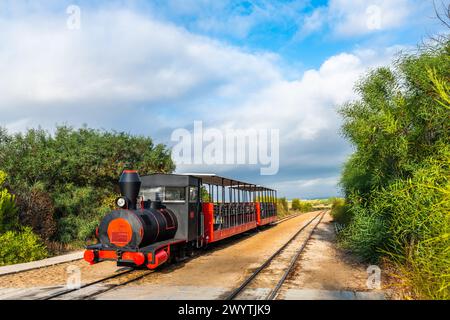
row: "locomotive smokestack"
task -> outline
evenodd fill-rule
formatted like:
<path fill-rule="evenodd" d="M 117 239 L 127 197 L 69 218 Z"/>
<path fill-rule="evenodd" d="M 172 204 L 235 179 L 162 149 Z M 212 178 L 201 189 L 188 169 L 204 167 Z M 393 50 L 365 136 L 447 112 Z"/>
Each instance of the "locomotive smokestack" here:
<path fill-rule="evenodd" d="M 119 180 L 119 185 L 122 196 L 126 197 L 129 202 L 128 208 L 132 210 L 136 210 L 137 199 L 139 192 L 141 184 L 140 176 L 137 171 L 133 170 L 124 170 Z"/>

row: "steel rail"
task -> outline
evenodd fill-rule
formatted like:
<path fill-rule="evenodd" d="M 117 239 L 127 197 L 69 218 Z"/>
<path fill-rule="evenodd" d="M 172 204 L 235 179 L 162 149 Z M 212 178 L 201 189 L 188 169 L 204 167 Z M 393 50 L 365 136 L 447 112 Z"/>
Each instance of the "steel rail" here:
<path fill-rule="evenodd" d="M 319 220 L 312 229 L 308 235 L 307 239 L 303 242 L 302 246 L 299 248 L 294 256 L 291 260 L 287 270 L 285 272 L 282 277 L 278 282 L 274 289 L 271 292 L 266 298 L 266 300 L 271 300 L 275 299 L 280 289 L 289 275 L 290 275 L 299 257 L 303 251 L 316 228 L 320 223 L 325 213 L 323 213 Z"/>
<path fill-rule="evenodd" d="M 78 288 L 69 289 L 46 296 L 37 300 L 49 300 L 57 298 L 80 290 L 89 287 L 109 280 L 114 279 L 120 276 L 128 274 L 136 270 L 132 269 L 97 280 L 82 285 Z M 154 271 L 142 275 L 137 277 L 137 278 L 129 280 L 121 284 L 117 284 L 86 296 L 83 296 L 83 298 L 90 298 L 92 297 L 113 289 L 119 286 L 125 285 L 132 282 L 139 280 L 146 276 Z M 297 217 L 301 215 L 302 213 L 293 214 L 274 222 L 273 225 L 277 225 L 281 223 Z M 307 224 L 303 226 L 303 227 L 298 233 L 310 224 L 318 215 L 317 215 Z M 23 271 L 19 271 L 16 273 L 24 272 L 30 270 L 25 270 Z M 36 269 L 47 268 L 45 267 L 33 268 Z M 55 265 L 64 263 L 66 262 L 56 263 Z M 82 260 L 81 258 L 76 260 Z M 295 238 L 296 234 L 293 238 Z M 282 249 L 278 250 L 281 251 Z"/>
<path fill-rule="evenodd" d="M 79 298 L 76 299 L 78 300 L 83 299 L 90 300 L 94 297 L 104 293 L 106 292 L 128 284 L 139 280 L 146 277 L 154 272 L 153 270 L 150 271 L 142 275 L 135 277 L 137 278 L 130 279 L 122 283 L 116 284 L 111 285 L 110 287 L 99 290 L 91 294 L 83 296 Z"/>
<path fill-rule="evenodd" d="M 271 224 L 273 225 L 277 225 L 281 223 L 297 217 L 305 213 L 294 213 L 296 214 L 292 214 L 282 218 L 281 219 L 276 221 Z"/>
<path fill-rule="evenodd" d="M 43 300 L 48 300 L 63 296 L 70 293 L 77 291 L 96 284 L 113 279 L 119 276 L 131 273 L 136 270 L 127 270 L 127 271 L 108 277 L 103 278 L 81 286 L 82 287 L 64 291 L 44 298 Z M 119 287 L 139 280 L 145 277 L 154 271 L 149 272 L 132 279 L 131 279 L 119 284 L 115 284 L 109 287 L 81 297 L 75 299 L 91 299 L 96 296 Z M 283 222 L 299 216 L 301 213 L 291 215 L 273 223 L 276 225 Z M 312 219 L 313 221 L 318 215 Z"/>
<path fill-rule="evenodd" d="M 90 282 L 80 286 L 81 287 L 70 289 L 68 289 L 62 292 L 58 292 L 54 294 L 49 295 L 39 299 L 37 300 L 49 300 L 66 295 L 73 292 L 92 286 L 96 284 L 116 278 L 132 272 L 136 270 L 126 270 L 126 271 L 113 275 L 97 280 Z"/>
<path fill-rule="evenodd" d="M 224 300 L 232 300 L 242 292 L 254 278 L 272 262 L 289 244 L 293 242 L 302 231 L 307 227 L 318 217 L 322 214 L 322 217 L 326 211 L 322 212 L 324 213 L 319 213 L 313 218 L 301 227 L 290 239 L 273 254 L 261 265 L 244 281 L 242 282 L 240 286 L 232 291 Z"/>

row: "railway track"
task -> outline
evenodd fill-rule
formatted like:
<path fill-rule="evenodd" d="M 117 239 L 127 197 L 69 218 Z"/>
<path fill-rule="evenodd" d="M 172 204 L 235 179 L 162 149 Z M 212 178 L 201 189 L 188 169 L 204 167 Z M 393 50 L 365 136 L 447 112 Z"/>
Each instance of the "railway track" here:
<path fill-rule="evenodd" d="M 87 283 L 75 289 L 69 289 L 51 294 L 40 299 L 41 300 L 69 299 L 76 300 L 87 300 L 94 299 L 95 297 L 112 290 L 129 284 L 137 281 L 145 277 L 154 272 L 155 271 L 143 271 L 131 269 L 104 278 Z M 308 226 L 323 213 L 319 213 L 299 230 L 296 234 L 297 235 Z M 278 221 L 274 224 L 278 224 L 296 217 L 301 214 L 295 214 Z M 111 280 L 123 278 L 123 281 L 113 284 L 104 284 Z M 279 252 L 288 245 L 286 244 L 276 252 Z M 129 278 L 127 277 L 137 272 L 136 276 Z M 295 238 L 295 234 L 294 237 L 290 239 L 288 243 L 290 243 Z"/>
<path fill-rule="evenodd" d="M 114 274 L 83 284 L 78 288 L 69 289 L 66 287 L 42 287 L 38 289 L 37 287 L 30 291 L 19 291 L 14 296 L 19 299 L 53 300 L 74 299 L 72 300 L 88 299 L 92 299 L 101 294 L 114 289 L 137 281 L 147 276 L 155 271 L 127 269 L 122 269 Z M 301 215 L 302 214 L 294 214 L 283 218 L 274 223 L 274 225 L 280 224 Z M 6 291 L 0 292 L 0 299 L 2 299 L 2 293 L 6 296 L 12 296 L 13 292 L 10 294 Z"/>
<path fill-rule="evenodd" d="M 273 225 L 277 225 L 284 222 L 296 217 L 300 216 L 301 215 L 305 213 L 301 212 L 300 213 L 292 214 L 282 218 L 274 222 Z"/>
<path fill-rule="evenodd" d="M 154 272 L 153 270 L 151 271 L 145 270 L 145 271 L 130 269 L 107 277 L 105 277 L 82 285 L 78 288 L 68 289 L 58 292 L 47 295 L 37 300 L 62 300 L 66 299 L 77 300 L 88 300 L 92 299 L 101 294 L 106 292 L 131 283 L 139 280 L 145 277 Z M 111 280 L 116 280 L 121 278 L 124 278 L 122 282 L 111 284 L 106 283 Z M 131 278 L 126 277 L 133 274 L 137 275 Z"/>
<path fill-rule="evenodd" d="M 75 294 L 75 298 L 70 297 L 70 299 L 78 299 L 76 300 L 85 299 L 92 299 L 101 294 L 114 289 L 128 284 L 139 280 L 154 272 L 155 271 L 148 271 L 131 278 L 117 284 L 105 285 L 99 288 L 94 288 L 93 292 L 82 294 L 83 289 L 85 291 L 90 289 L 92 292 L 92 288 L 110 280 L 116 279 L 136 272 L 137 271 L 132 269 L 91 282 L 83 285 L 79 288 L 73 289 L 68 289 L 61 292 L 58 292 L 42 298 L 39 300 L 44 300 L 63 299 L 70 296 Z M 300 213 L 298 214 L 294 214 L 279 220 L 272 224 L 276 225 L 296 217 L 302 214 Z"/>
<path fill-rule="evenodd" d="M 276 299 L 278 293 L 285 281 L 292 271 L 300 255 L 303 251 L 317 226 L 321 221 L 326 211 L 322 211 L 300 228 L 290 239 L 262 264 L 234 290 L 226 296 L 225 300 L 252 299 L 260 299 L 271 300 Z M 265 288 L 269 285 L 272 287 Z"/>

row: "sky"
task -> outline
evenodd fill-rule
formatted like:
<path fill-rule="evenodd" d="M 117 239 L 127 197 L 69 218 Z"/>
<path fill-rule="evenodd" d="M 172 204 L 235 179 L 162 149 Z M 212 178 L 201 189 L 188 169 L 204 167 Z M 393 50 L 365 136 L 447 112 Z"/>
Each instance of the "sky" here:
<path fill-rule="evenodd" d="M 341 121 L 336 111 L 343 103 L 359 98 L 353 89 L 356 82 L 371 69 L 388 64 L 401 52 L 413 52 L 417 44 L 443 28 L 434 16 L 433 2 L 429 0 L 338 0 L 320 1 L 298 0 L 235 0 L 73 1 L 40 1 L 0 0 L 0 125 L 13 134 L 40 126 L 52 132 L 57 124 L 67 124 L 76 128 L 85 124 L 90 127 L 149 136 L 156 142 L 172 147 L 177 143 L 170 139 L 174 130 L 182 128 L 193 131 L 194 121 L 202 121 L 203 126 L 224 132 L 229 129 L 279 130 L 279 171 L 273 175 L 262 175 L 258 165 L 238 164 L 233 165 L 207 164 L 188 165 L 177 163 L 177 172 L 212 172 L 228 177 L 270 186 L 289 198 L 313 198 L 340 195 L 338 183 L 342 166 L 353 150 L 340 133 Z"/>

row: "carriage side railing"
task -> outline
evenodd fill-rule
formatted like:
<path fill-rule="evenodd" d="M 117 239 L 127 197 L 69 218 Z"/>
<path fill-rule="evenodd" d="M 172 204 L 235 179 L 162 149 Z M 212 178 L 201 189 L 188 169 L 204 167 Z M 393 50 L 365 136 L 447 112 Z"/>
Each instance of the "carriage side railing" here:
<path fill-rule="evenodd" d="M 276 208 L 276 204 L 272 202 L 261 202 L 260 205 L 261 215 L 261 219 L 264 219 L 270 217 L 276 216 L 277 213 Z"/>
<path fill-rule="evenodd" d="M 221 230 L 237 226 L 256 221 L 256 202 L 245 202 L 243 203 L 214 203 L 214 231 Z M 276 204 L 272 202 L 261 202 L 260 205 L 261 215 L 261 219 L 276 216 Z"/>
<path fill-rule="evenodd" d="M 218 203 L 214 204 L 214 230 L 220 230 L 225 229 L 252 222 L 256 220 L 256 208 L 255 203 L 251 202 L 246 202 L 244 203 Z"/>

